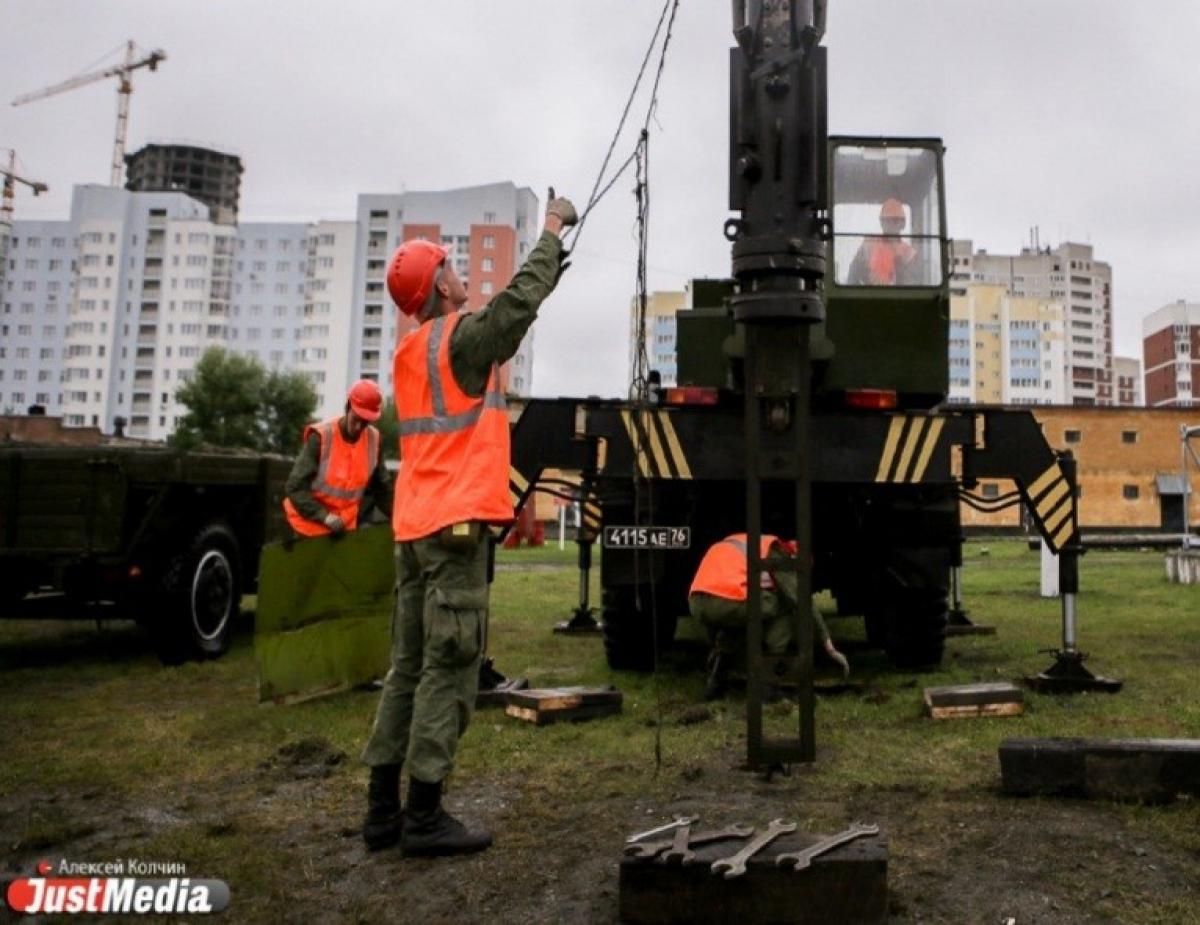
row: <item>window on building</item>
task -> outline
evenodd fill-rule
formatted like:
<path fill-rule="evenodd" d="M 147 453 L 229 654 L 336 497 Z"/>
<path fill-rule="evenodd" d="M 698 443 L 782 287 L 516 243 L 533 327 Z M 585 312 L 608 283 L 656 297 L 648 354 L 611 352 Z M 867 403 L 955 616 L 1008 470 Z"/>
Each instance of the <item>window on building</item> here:
<path fill-rule="evenodd" d="M 1076 429 L 1068 429 L 1064 431 L 1064 443 L 1074 443 L 1076 444 L 1081 442 L 1081 431 Z"/>
<path fill-rule="evenodd" d="M 495 235 L 484 235 L 482 241 L 482 247 L 485 249 L 495 249 Z"/>
<path fill-rule="evenodd" d="M 1121 435 L 1122 443 L 1127 444 L 1136 444 L 1138 440 L 1138 432 L 1135 430 L 1124 430 Z"/>
<path fill-rule="evenodd" d="M 1122 495 L 1125 500 L 1138 500 L 1140 492 L 1138 485 L 1124 485 L 1122 489 Z"/>

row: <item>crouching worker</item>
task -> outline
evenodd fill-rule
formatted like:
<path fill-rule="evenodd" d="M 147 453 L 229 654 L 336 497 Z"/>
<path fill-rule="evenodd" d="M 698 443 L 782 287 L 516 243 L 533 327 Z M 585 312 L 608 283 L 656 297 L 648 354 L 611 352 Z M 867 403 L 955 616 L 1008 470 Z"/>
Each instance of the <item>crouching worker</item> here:
<path fill-rule="evenodd" d="M 302 447 L 285 485 L 284 511 L 293 530 L 301 537 L 336 535 L 356 529 L 363 521 L 368 505 L 372 504 L 388 518 L 392 512 L 391 480 L 380 450 L 380 433 L 372 424 L 381 416 L 382 394 L 376 382 L 363 379 L 351 387 L 342 417 L 305 428 Z"/>
<path fill-rule="evenodd" d="M 706 699 L 715 699 L 724 693 L 730 663 L 738 661 L 745 648 L 745 636 L 748 618 L 747 557 L 747 534 L 734 534 L 714 544 L 703 557 L 689 592 L 689 608 L 692 616 L 706 628 L 712 645 L 705 694 Z M 775 572 L 770 569 L 771 558 L 787 559 L 796 554 L 796 543 L 763 534 L 760 555 L 768 564 L 762 575 L 763 649 L 767 655 L 782 656 L 793 647 L 793 625 L 798 603 L 797 577 L 794 572 L 783 570 Z M 848 676 L 850 663 L 832 642 L 820 613 L 814 608 L 812 612 L 817 636 L 825 652 Z"/>
<path fill-rule="evenodd" d="M 511 523 L 509 422 L 499 380 L 499 365 L 511 358 L 565 268 L 560 232 L 578 220 L 573 205 L 551 194 L 542 235 L 506 288 L 476 313 L 461 312 L 469 296 L 444 248 L 430 241 L 414 240 L 399 246 L 385 272 L 389 292 L 399 310 L 419 324 L 400 341 L 393 358 L 393 379 L 399 427 L 401 460 L 393 519 L 398 590 L 392 629 L 392 658 L 363 760 L 371 768 L 363 835 L 368 849 L 377 850 L 398 842 L 405 856 L 460 854 L 483 850 L 493 842 L 488 832 L 469 829 L 442 808 L 443 783 L 453 768 L 458 743 L 472 717 L 485 641 L 488 604 L 488 524 Z M 408 800 L 402 815 L 399 788 L 402 765 L 408 767 Z"/>

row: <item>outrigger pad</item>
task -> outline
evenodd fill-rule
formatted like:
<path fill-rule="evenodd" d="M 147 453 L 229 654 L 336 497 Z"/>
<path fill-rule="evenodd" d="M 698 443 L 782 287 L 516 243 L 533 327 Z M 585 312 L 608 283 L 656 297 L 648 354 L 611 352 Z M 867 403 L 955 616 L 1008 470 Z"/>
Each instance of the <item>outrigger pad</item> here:
<path fill-rule="evenodd" d="M 1124 682 L 1119 680 L 1095 675 L 1083 664 L 1087 654 L 1077 651 L 1054 651 L 1055 661 L 1049 668 L 1034 676 L 1027 677 L 1023 680 L 1031 689 L 1044 693 L 1059 694 L 1074 693 L 1090 691 L 1112 693 L 1120 692 Z"/>
<path fill-rule="evenodd" d="M 1083 739 L 1051 738 L 1047 739 L 1012 739 L 1003 741 L 999 748 L 1003 791 L 1014 796 L 1051 795 L 1161 803 L 1171 802 L 1180 794 L 1200 795 L 1200 739 Z"/>
<path fill-rule="evenodd" d="M 782 835 L 748 860 L 746 874 L 729 880 L 710 871 L 712 862 L 735 854 L 747 844 L 746 839 L 696 846 L 694 864 L 662 863 L 656 858 L 623 857 L 620 864 L 619 883 L 620 921 L 649 925 L 738 923 L 744 925 L 763 923 L 882 923 L 888 919 L 887 842 L 885 835 L 864 837 L 820 855 L 803 871 L 775 865 L 775 856 L 801 850 L 824 837 L 800 832 Z"/>

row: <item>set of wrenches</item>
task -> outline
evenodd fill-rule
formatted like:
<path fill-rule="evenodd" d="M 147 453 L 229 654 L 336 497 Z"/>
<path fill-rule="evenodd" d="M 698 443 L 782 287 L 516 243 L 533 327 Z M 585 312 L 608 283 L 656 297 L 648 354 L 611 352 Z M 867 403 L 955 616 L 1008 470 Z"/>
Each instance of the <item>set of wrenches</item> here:
<path fill-rule="evenodd" d="M 726 840 L 751 839 L 735 854 L 713 861 L 710 866 L 713 873 L 730 879 L 745 875 L 747 862 L 779 837 L 795 831 L 798 825 L 779 819 L 771 821 L 765 830 L 757 833 L 754 826 L 732 825 L 722 829 L 692 832 L 692 825 L 700 819 L 696 816 L 681 816 L 666 825 L 630 836 L 626 841 L 625 854 L 630 857 L 655 858 L 662 863 L 679 863 L 686 866 L 703 863 L 697 859 L 693 848 Z M 879 826 L 856 823 L 839 833 L 822 839 L 802 850 L 779 855 L 774 859 L 777 867 L 790 867 L 796 871 L 807 869 L 814 859 L 840 846 L 860 838 L 879 834 Z M 670 831 L 672 837 L 651 840 Z"/>

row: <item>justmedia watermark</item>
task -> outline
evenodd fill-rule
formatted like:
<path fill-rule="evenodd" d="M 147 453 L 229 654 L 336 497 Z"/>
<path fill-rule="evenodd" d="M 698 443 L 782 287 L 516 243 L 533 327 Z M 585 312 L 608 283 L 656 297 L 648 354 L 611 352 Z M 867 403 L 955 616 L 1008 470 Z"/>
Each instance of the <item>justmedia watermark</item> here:
<path fill-rule="evenodd" d="M 96 862 L 63 859 L 38 861 L 34 875 L 15 879 L 6 886 L 6 900 L 10 910 L 20 914 L 208 914 L 226 910 L 230 901 L 229 887 L 224 881 L 189 877 L 185 863 L 127 858 Z"/>

